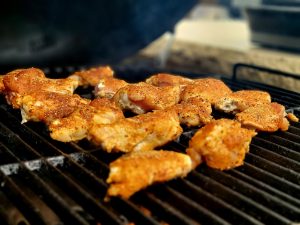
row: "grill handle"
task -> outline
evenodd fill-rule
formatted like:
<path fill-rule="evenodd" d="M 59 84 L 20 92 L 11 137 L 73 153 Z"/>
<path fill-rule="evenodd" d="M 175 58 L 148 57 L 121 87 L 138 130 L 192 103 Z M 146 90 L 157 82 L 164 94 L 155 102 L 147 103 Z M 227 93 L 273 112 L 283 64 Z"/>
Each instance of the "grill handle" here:
<path fill-rule="evenodd" d="M 265 67 L 248 64 L 240 63 L 236 63 L 235 65 L 234 63 L 233 69 L 232 80 L 236 81 L 239 69 L 244 68 L 248 68 L 260 71 L 265 72 L 276 75 L 281 76 L 292 78 L 300 80 L 300 75 L 290 74 L 292 73 L 284 72 L 279 70 L 268 68 Z"/>

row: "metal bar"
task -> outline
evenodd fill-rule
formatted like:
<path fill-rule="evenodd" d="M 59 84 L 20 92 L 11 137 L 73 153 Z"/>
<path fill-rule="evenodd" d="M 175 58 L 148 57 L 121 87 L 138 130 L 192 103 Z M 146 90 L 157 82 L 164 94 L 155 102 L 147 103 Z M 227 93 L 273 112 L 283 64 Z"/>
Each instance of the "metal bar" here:
<path fill-rule="evenodd" d="M 151 213 L 162 221 L 171 224 L 193 225 L 198 225 L 201 223 L 199 223 L 191 218 L 190 218 L 175 208 L 174 209 L 173 205 L 161 200 L 160 198 L 156 197 L 153 193 L 147 192 L 141 192 L 136 194 L 133 198 L 134 202 L 136 202 L 147 207 L 151 212 Z"/>
<path fill-rule="evenodd" d="M 244 212 L 220 199 L 215 196 L 214 195 L 191 182 L 185 179 L 181 179 L 176 182 L 172 182 L 171 186 L 186 196 L 199 204 L 215 213 L 226 220 L 233 224 L 256 224 L 263 224 L 257 220 L 253 217 L 249 216 L 249 214 Z"/>
<path fill-rule="evenodd" d="M 282 177 L 278 176 L 275 175 L 271 173 L 256 166 L 250 164 L 246 162 L 243 163 L 245 164 L 241 167 L 236 168 L 238 171 L 246 174 L 254 179 L 261 181 L 269 185 L 294 197 L 299 199 L 300 197 L 300 190 L 299 186 L 293 183 L 288 181 Z"/>
<path fill-rule="evenodd" d="M 239 69 L 242 68 L 248 68 L 256 70 L 273 74 L 280 76 L 292 78 L 300 80 L 300 75 L 290 74 L 292 73 L 285 72 L 278 70 L 264 67 L 260 66 L 247 64 L 241 63 L 236 63 L 233 67 L 233 71 L 232 80 L 237 80 L 237 74 Z"/>
<path fill-rule="evenodd" d="M 238 192 L 239 190 L 235 191 L 221 184 L 215 180 L 209 177 L 205 176 L 201 172 L 192 171 L 188 177 L 188 179 L 195 183 L 197 185 L 201 185 L 204 189 L 209 191 L 218 197 L 222 199 L 228 203 L 233 205 L 237 207 L 241 210 L 258 219 L 264 223 L 273 224 L 290 224 L 291 222 L 290 220 L 278 214 L 249 198 L 245 196 Z"/>
<path fill-rule="evenodd" d="M 223 173 L 219 171 L 205 167 L 201 172 L 228 187 L 234 190 L 239 190 L 239 194 L 240 193 L 257 202 L 265 207 L 274 211 L 281 215 L 294 221 L 300 220 L 300 209 L 290 204 L 283 201 L 275 196 L 273 196 L 259 189 L 254 186 L 233 177 L 229 174 Z"/>
<path fill-rule="evenodd" d="M 250 184 L 263 190 L 272 195 L 277 196 L 285 201 L 290 203 L 299 208 L 300 208 L 300 200 L 284 192 L 277 189 L 272 186 L 267 184 L 262 180 L 258 180 L 243 173 L 242 173 L 235 169 L 227 171 L 227 173 L 233 176 Z"/>

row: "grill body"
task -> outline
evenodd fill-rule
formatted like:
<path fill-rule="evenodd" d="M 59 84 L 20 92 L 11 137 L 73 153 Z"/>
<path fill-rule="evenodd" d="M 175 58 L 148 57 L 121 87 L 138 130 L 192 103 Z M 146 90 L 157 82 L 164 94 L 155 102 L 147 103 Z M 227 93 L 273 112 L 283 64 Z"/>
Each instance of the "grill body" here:
<path fill-rule="evenodd" d="M 292 224 L 300 221 L 300 123 L 292 123 L 288 131 L 269 134 L 261 133 L 253 139 L 243 166 L 223 172 L 209 168 L 203 165 L 194 170 L 185 179 L 177 179 L 163 184 L 155 185 L 137 193 L 130 200 L 123 200 L 119 198 L 112 198 L 110 202 L 103 202 L 107 187 L 105 180 L 109 172 L 108 163 L 120 156 L 116 154 L 108 154 L 84 141 L 66 144 L 54 141 L 50 138 L 44 125 L 39 123 L 30 123 L 20 125 L 20 112 L 10 108 L 2 97 L 0 104 L 0 218 L 1 224 L 160 224 Z M 288 110 L 300 117 L 300 95 L 289 91 L 253 82 L 219 77 L 233 90 L 248 89 L 258 89 L 267 91 L 271 94 L 273 101 L 285 105 Z M 164 149 L 184 151 L 195 129 L 185 130 L 178 141 L 168 144 Z M 117 74 L 121 74 L 125 79 L 134 82 L 144 78 L 154 72 L 120 68 Z M 61 68 L 54 71 L 47 69 L 50 74 L 55 73 L 63 76 L 79 68 Z"/>

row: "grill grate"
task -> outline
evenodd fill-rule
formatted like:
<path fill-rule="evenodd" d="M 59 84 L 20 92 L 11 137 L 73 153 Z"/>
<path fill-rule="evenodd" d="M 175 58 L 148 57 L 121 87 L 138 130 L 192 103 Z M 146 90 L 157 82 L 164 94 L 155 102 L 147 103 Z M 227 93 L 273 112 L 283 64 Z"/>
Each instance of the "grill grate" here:
<path fill-rule="evenodd" d="M 1 98 L 0 108 L 0 224 L 139 224 L 271 224 L 292 224 L 300 221 L 300 123 L 292 123 L 288 132 L 278 132 L 271 134 L 262 133 L 253 139 L 250 149 L 243 166 L 224 172 L 217 171 L 202 165 L 192 172 L 184 179 L 179 179 L 150 187 L 136 194 L 129 200 L 114 198 L 109 202 L 103 202 L 107 187 L 105 180 L 109 172 L 108 163 L 117 158 L 120 154 L 108 154 L 84 141 L 77 143 L 66 144 L 54 141 L 49 136 L 43 124 L 37 123 L 28 123 L 21 126 L 19 112 L 11 109 Z M 284 105 L 300 117 L 300 95 L 292 92 L 253 82 L 232 80 L 227 78 L 222 78 L 233 90 L 246 89 L 259 89 L 268 91 L 276 101 Z M 170 143 L 166 149 L 183 151 L 195 130 L 186 130 L 178 141 Z M 121 68 L 119 73 L 133 81 L 140 79 L 149 75 L 153 71 L 132 70 Z M 68 74 L 77 68 L 55 70 L 62 74 Z"/>

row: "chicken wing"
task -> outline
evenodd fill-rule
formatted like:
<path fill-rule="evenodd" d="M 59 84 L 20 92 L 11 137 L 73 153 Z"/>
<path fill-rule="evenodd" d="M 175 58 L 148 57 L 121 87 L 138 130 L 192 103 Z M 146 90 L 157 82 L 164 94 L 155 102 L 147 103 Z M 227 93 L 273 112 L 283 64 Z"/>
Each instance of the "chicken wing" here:
<path fill-rule="evenodd" d="M 180 88 L 181 87 L 177 86 L 155 87 L 155 86 L 143 82 L 136 84 L 130 84 L 118 90 L 113 98 L 116 103 L 120 107 L 125 110 L 130 110 L 137 114 L 142 114 L 153 110 L 164 109 L 175 104 L 179 102 L 180 96 Z"/>
<path fill-rule="evenodd" d="M 239 112 L 241 112 L 250 107 L 255 106 L 260 104 L 271 103 L 271 97 L 269 93 L 263 91 L 253 90 L 243 90 L 235 92 L 234 92 L 220 99 L 215 105 L 216 109 L 227 113 L 231 113 L 235 114 Z"/>
<path fill-rule="evenodd" d="M 88 104 L 81 104 L 73 113 L 68 116 L 64 118 L 60 118 L 52 121 L 49 126 L 50 135 L 53 139 L 64 142 L 77 141 L 86 138 L 90 127 L 94 124 L 109 124 L 114 122 L 120 119 L 124 118 L 122 111 L 112 102 L 108 99 L 96 99 Z"/>
<path fill-rule="evenodd" d="M 46 78 L 44 74 L 41 70 L 34 68 L 27 69 L 23 69 L 15 70 L 5 75 L 3 79 L 3 83 L 5 87 L 6 96 L 8 103 L 12 105 L 15 108 L 19 108 L 22 103 L 21 100 L 24 96 L 32 93 L 43 92 L 50 92 L 68 95 L 72 95 L 74 91 L 78 86 L 78 81 L 71 78 L 61 79 L 52 79 Z"/>
<path fill-rule="evenodd" d="M 118 90 L 128 85 L 129 84 L 125 81 L 120 79 L 114 78 L 104 78 L 103 80 L 102 78 L 96 86 L 94 92 L 96 97 L 107 98 L 111 99 L 115 94 Z"/>
<path fill-rule="evenodd" d="M 20 99 L 21 104 L 20 104 L 22 119 L 22 124 L 30 120 L 33 121 L 41 121 L 47 123 L 47 124 L 56 119 L 65 117 L 69 115 L 76 110 L 77 107 L 81 104 L 86 104 L 86 101 L 90 100 L 83 99 L 77 95 L 65 95 L 60 93 L 50 92 L 45 92 L 41 91 L 41 92 L 32 93 L 29 95 L 21 96 Z"/>
<path fill-rule="evenodd" d="M 76 79 L 79 81 L 79 85 L 84 87 L 91 86 L 96 87 L 100 80 L 104 78 L 113 77 L 114 75 L 114 71 L 108 66 L 98 66 L 100 67 L 91 68 L 87 70 L 83 70 L 78 72 L 76 72 L 70 76 L 71 78 Z"/>
<path fill-rule="evenodd" d="M 184 177 L 192 170 L 192 163 L 189 156 L 181 153 L 159 150 L 161 151 L 149 150 L 150 151 L 134 152 L 126 154 L 110 164 L 110 172 L 107 181 L 110 185 L 110 186 L 107 192 L 107 196 L 120 196 L 126 199 L 128 198 L 136 192 L 154 183 L 167 181 L 179 177 Z"/>
<path fill-rule="evenodd" d="M 228 87 L 220 80 L 212 78 L 206 78 L 202 79 L 198 79 L 196 80 L 191 84 L 187 85 L 183 90 L 181 94 L 181 100 L 185 101 L 190 98 L 193 97 L 200 97 L 207 100 L 213 105 L 221 98 L 231 93 L 233 93 L 232 92 L 229 87 Z"/>
<path fill-rule="evenodd" d="M 187 150 L 187 154 L 192 158 L 193 164 L 193 168 L 203 161 L 210 167 L 222 170 L 229 169 L 242 165 L 244 160 L 245 156 L 249 149 L 249 145 L 251 141 L 252 137 L 256 135 L 256 131 L 242 128 L 240 123 L 236 121 L 227 119 L 219 119 L 221 120 L 216 120 L 208 124 L 202 128 L 198 131 L 196 133 L 189 142 L 189 146 Z"/>
<path fill-rule="evenodd" d="M 150 150 L 167 143 L 177 138 L 182 132 L 177 113 L 173 110 L 159 110 L 157 111 L 133 117 L 119 120 L 113 124 L 103 125 L 93 125 L 89 131 L 88 138 L 97 145 L 101 145 L 104 150 L 108 152 L 126 152 L 146 150 Z"/>
<path fill-rule="evenodd" d="M 180 123 L 190 127 L 191 126 L 200 126 L 209 123 L 212 119 L 211 112 L 212 114 L 212 108 L 210 103 L 206 100 L 199 97 L 192 97 L 185 101 L 180 102 L 180 103 L 173 106 L 171 106 L 178 114 L 180 122 Z"/>
<path fill-rule="evenodd" d="M 253 107 L 249 107 L 249 108 L 240 113 L 236 114 L 236 119 L 240 122 L 241 122 L 244 127 L 255 129 L 260 131 L 273 132 L 277 131 L 279 129 L 283 131 L 284 131 L 288 130 L 289 124 L 288 120 L 285 118 L 286 114 L 285 111 L 285 107 L 277 103 L 269 103 L 271 104 L 266 104 L 258 105 Z"/>
<path fill-rule="evenodd" d="M 184 86 L 193 83 L 193 80 L 188 78 L 177 75 L 163 73 L 159 73 L 159 74 L 154 75 L 146 79 L 146 83 L 156 86 L 160 87 L 165 86 L 173 86 L 177 85 Z"/>

